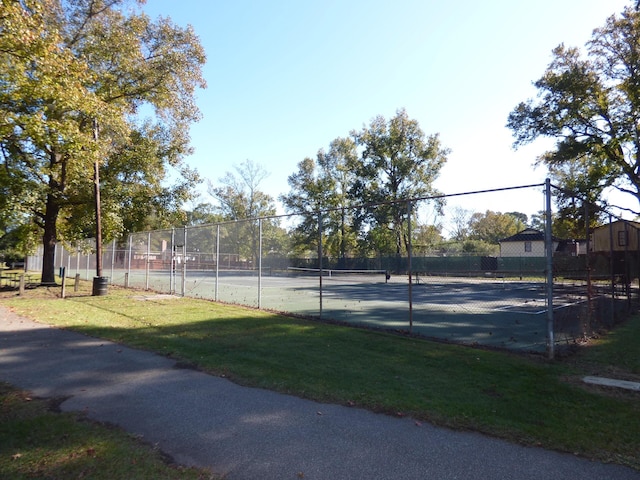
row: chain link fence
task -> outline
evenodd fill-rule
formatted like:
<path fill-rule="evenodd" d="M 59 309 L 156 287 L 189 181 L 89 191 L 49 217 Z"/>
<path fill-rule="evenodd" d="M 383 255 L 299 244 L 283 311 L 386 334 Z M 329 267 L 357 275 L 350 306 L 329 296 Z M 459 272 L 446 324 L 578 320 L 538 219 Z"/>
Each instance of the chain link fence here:
<path fill-rule="evenodd" d="M 609 328 L 637 306 L 640 257 L 640 224 L 611 218 L 576 238 L 558 238 L 551 233 L 551 185 L 544 184 L 348 208 L 136 233 L 103 246 L 103 272 L 114 285 L 212 300 L 370 328 L 429 337 L 451 342 L 526 351 L 547 351 L 551 357 L 557 347 L 574 345 L 603 328 Z M 87 240 L 70 249 L 58 246 L 55 262 L 72 278 L 92 279 L 95 269 L 95 244 Z M 513 205 L 525 195 L 540 205 L 532 219 L 514 212 L 507 215 L 483 207 L 498 198 L 501 205 Z M 37 254 L 28 259 L 29 269 L 40 269 L 41 259 Z M 396 220 L 382 227 L 375 223 L 377 214 Z M 473 210 L 455 206 L 460 201 L 473 205 Z"/>

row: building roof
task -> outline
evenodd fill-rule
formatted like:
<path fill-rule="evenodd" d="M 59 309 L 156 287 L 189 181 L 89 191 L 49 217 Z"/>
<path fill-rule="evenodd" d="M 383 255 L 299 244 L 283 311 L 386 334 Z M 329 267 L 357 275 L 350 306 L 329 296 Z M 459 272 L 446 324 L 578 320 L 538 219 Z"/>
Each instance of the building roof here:
<path fill-rule="evenodd" d="M 524 230 L 509 237 L 499 240 L 499 243 L 508 242 L 536 241 L 545 241 L 545 236 L 544 232 L 532 228 L 528 228 Z M 557 238 L 553 237 L 554 242 L 559 240 Z"/>
<path fill-rule="evenodd" d="M 613 224 L 624 223 L 628 225 L 628 226 L 637 230 L 640 230 L 640 223 L 638 222 L 626 220 L 618 220 L 611 222 L 612 226 Z M 609 223 L 602 225 L 593 228 L 593 231 L 602 229 L 607 228 L 609 228 Z"/>

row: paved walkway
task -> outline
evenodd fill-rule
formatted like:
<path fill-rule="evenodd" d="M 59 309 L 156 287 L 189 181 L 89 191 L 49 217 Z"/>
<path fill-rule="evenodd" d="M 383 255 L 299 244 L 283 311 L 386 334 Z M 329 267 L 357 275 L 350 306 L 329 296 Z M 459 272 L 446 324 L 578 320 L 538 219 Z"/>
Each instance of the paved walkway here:
<path fill-rule="evenodd" d="M 195 371 L 181 369 L 170 359 L 105 341 L 35 323 L 15 315 L 0 306 L 0 379 L 44 397 L 66 397 L 60 408 L 66 411 L 85 410 L 91 418 L 116 424 L 158 446 L 178 463 L 206 467 L 230 480 L 237 479 L 350 479 L 521 479 L 595 479 L 640 480 L 640 472 L 615 465 L 607 465 L 537 448 L 524 447 L 474 433 L 451 431 L 407 418 L 395 418 L 358 409 L 314 402 L 259 389 L 238 386 L 230 381 Z"/>

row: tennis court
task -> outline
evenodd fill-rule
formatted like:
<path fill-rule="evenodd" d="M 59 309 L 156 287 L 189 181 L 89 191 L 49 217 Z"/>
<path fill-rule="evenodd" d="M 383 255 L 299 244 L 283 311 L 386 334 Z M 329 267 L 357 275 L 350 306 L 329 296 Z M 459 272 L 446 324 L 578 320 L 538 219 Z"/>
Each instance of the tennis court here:
<path fill-rule="evenodd" d="M 553 290 L 553 345 L 576 343 L 602 328 L 609 328 L 631 310 L 632 299 L 637 299 L 638 287 L 631 288 L 629 279 L 638 278 L 628 251 L 589 254 L 585 244 L 554 239 L 545 222 L 545 232 L 527 228 L 528 235 L 496 238 L 471 245 L 452 239 L 458 220 L 455 210 L 447 215 L 417 207 L 407 219 L 408 244 L 398 245 L 392 254 L 389 245 L 373 248 L 366 235 L 350 247 L 353 252 L 340 251 L 339 235 L 322 221 L 316 224 L 308 214 L 291 214 L 276 218 L 250 219 L 132 234 L 118 246 L 114 240 L 109 251 L 111 283 L 206 299 L 404 333 L 410 333 L 455 342 L 521 350 L 547 351 L 552 358 L 554 349 L 547 345 L 549 325 L 547 281 Z M 74 252 L 60 252 L 59 263 L 66 266 L 68 275 L 83 274 L 90 280 L 95 262 L 93 254 L 79 244 Z M 451 199 L 474 194 L 476 208 L 481 209 L 481 200 L 499 194 L 502 205 L 510 205 L 509 197 L 530 189 L 541 193 L 539 184 L 499 190 L 450 195 Z M 317 230 L 311 238 L 299 237 L 301 225 Z M 552 215 L 547 202 L 552 196 L 545 185 L 545 219 Z M 413 272 L 412 281 L 396 272 Z M 310 267 L 323 267 L 322 274 Z M 361 255 L 355 247 L 365 247 Z M 554 278 L 545 278 L 548 270 Z"/>
<path fill-rule="evenodd" d="M 218 271 L 189 271 L 185 276 L 184 286 L 186 295 L 295 314 L 378 329 L 412 333 L 453 342 L 521 350 L 544 351 L 546 344 L 547 314 L 545 283 L 540 279 L 524 280 L 504 278 L 483 278 L 432 276 L 414 276 L 410 287 L 407 275 L 387 275 L 383 270 L 361 271 L 323 270 L 321 290 L 319 273 L 310 269 L 286 269 L 263 272 L 261 277 L 257 271 Z M 572 310 L 566 323 L 556 334 L 571 336 L 581 317 L 575 315 L 576 310 L 586 310 L 586 300 L 583 288 L 570 285 L 556 285 L 554 293 L 554 316 L 565 310 Z M 149 276 L 150 288 L 160 291 L 169 291 L 171 279 L 170 272 L 152 271 Z M 146 273 L 132 271 L 129 278 L 130 286 L 141 286 Z M 181 283 L 182 279 L 174 276 L 173 282 Z M 173 284 L 180 292 L 182 285 Z M 410 289 L 412 302 L 410 308 L 409 295 Z"/>

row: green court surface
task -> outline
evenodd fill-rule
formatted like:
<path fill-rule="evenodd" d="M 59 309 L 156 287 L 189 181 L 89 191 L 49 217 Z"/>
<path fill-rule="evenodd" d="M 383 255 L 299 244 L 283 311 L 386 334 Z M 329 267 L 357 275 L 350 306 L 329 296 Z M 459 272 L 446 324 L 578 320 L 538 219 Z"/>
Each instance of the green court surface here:
<path fill-rule="evenodd" d="M 172 275 L 168 272 L 153 271 L 147 276 L 144 271 L 132 271 L 129 275 L 129 286 L 144 287 L 148 280 L 150 290 L 180 294 L 189 296 L 340 322 L 372 328 L 404 333 L 411 333 L 453 342 L 528 351 L 544 351 L 546 347 L 547 329 L 547 316 L 545 284 L 541 279 L 531 280 L 506 279 L 502 278 L 414 277 L 410 288 L 407 276 L 393 276 L 387 280 L 383 272 L 367 275 L 323 275 L 321 292 L 318 274 L 300 275 L 285 271 L 275 272 L 259 277 L 255 271 L 239 272 L 212 272 L 192 271 L 186 273 L 184 283 L 181 275 Z M 565 318 L 563 311 L 584 307 L 585 299 L 576 288 L 555 286 L 554 313 Z M 572 342 L 578 326 L 565 324 L 561 329 L 556 328 L 555 341 Z M 112 279 L 114 284 L 123 284 L 123 274 Z"/>

